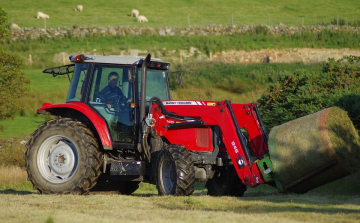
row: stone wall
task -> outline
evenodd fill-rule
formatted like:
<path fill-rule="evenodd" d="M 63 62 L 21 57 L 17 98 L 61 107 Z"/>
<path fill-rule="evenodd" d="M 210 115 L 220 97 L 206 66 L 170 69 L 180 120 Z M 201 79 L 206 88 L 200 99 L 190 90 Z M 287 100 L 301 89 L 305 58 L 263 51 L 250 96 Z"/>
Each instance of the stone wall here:
<path fill-rule="evenodd" d="M 255 33 L 257 31 L 266 30 L 269 34 L 274 35 L 292 34 L 304 32 L 319 32 L 323 30 L 327 30 L 335 32 L 339 32 L 341 31 L 359 33 L 360 27 L 342 26 L 341 27 L 333 25 L 325 26 L 288 26 L 280 24 L 275 26 L 255 25 L 249 25 L 251 26 L 243 25 L 239 26 L 233 25 L 206 25 L 202 26 L 180 27 L 135 27 L 123 26 L 101 27 L 79 27 L 75 26 L 70 28 L 69 27 L 41 29 L 42 28 L 31 28 L 11 29 L 11 37 L 13 41 L 29 38 L 37 39 L 43 36 L 50 38 L 63 38 L 67 36 L 78 37 L 85 37 L 97 35 L 100 36 L 128 36 L 145 35 L 172 36 L 176 35 L 183 36 L 192 36 L 196 35 L 205 36 L 236 35 L 238 35 L 249 32 Z"/>
<path fill-rule="evenodd" d="M 69 36 L 79 38 L 97 35 L 102 36 L 130 36 L 143 35 L 172 36 L 176 35 L 183 36 L 189 36 L 200 35 L 205 36 L 228 35 L 238 35 L 248 32 L 256 33 L 265 31 L 272 35 L 292 34 L 304 32 L 319 32 L 323 30 L 328 30 L 334 32 L 351 32 L 359 34 L 360 27 L 340 26 L 293 26 L 279 25 L 275 26 L 255 25 L 253 26 L 211 25 L 205 26 L 177 27 L 134 27 L 124 26 L 102 27 L 90 27 L 52 28 L 46 29 L 34 28 L 12 29 L 11 36 L 13 41 L 29 38 L 34 39 L 40 38 L 41 36 L 51 38 L 62 38 Z M 271 63 L 287 63 L 292 62 L 315 63 L 325 61 L 330 57 L 337 59 L 348 55 L 360 56 L 360 51 L 356 49 L 310 49 L 306 48 L 302 49 L 281 49 L 261 50 L 249 52 L 245 51 L 233 51 L 231 50 L 219 52 L 212 52 L 208 55 L 191 46 L 190 49 L 180 49 L 176 51 L 161 51 L 149 52 L 145 50 L 131 49 L 119 51 L 117 54 L 126 55 L 143 56 L 149 53 L 156 57 L 158 57 L 170 62 L 184 62 L 192 60 L 213 60 L 247 64 L 252 63 L 260 63 L 267 59 Z M 65 58 L 76 52 L 62 52 L 54 56 L 54 62 L 60 64 L 67 62 Z M 96 48 L 91 52 L 83 52 L 86 54 L 96 55 Z"/>

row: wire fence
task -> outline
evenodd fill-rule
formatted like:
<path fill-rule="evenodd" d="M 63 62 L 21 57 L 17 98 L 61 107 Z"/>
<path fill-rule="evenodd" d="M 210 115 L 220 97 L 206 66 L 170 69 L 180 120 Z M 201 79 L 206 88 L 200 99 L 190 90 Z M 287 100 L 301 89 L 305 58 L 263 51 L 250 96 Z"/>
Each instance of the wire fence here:
<path fill-rule="evenodd" d="M 217 25 L 266 25 L 270 26 L 283 24 L 289 26 L 303 26 L 326 25 L 336 25 L 341 26 L 348 25 L 360 27 L 360 18 L 344 17 L 340 17 L 336 15 L 333 17 L 323 17 L 319 18 L 313 17 L 290 17 L 262 16 L 242 16 L 233 14 L 224 16 L 203 16 L 187 14 L 182 17 L 158 17 L 156 14 L 147 16 L 148 22 L 138 23 L 135 18 L 128 15 L 121 15 L 109 18 L 109 15 L 90 17 L 78 14 L 75 19 L 67 18 L 65 17 L 60 20 L 55 18 L 49 19 L 33 19 L 9 18 L 9 22 L 17 24 L 22 28 L 34 27 L 39 28 L 52 28 L 63 27 L 84 26 L 88 27 L 95 26 L 145 26 L 149 27 L 170 26 L 170 27 L 175 26 L 185 27 L 192 26 Z"/>

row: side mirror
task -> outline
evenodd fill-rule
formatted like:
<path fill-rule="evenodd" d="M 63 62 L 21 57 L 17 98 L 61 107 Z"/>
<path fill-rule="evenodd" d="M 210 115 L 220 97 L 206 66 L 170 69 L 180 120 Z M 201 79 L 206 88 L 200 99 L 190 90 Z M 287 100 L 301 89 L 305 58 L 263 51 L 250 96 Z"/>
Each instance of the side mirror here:
<path fill-rule="evenodd" d="M 177 79 L 177 84 L 180 85 L 183 83 L 182 76 L 182 75 L 181 71 L 176 71 Z"/>
<path fill-rule="evenodd" d="M 175 74 L 176 74 L 176 82 L 179 86 L 180 85 L 183 83 L 182 76 L 182 75 L 181 71 L 176 71 L 172 72 L 168 72 L 167 75 L 169 79 L 170 75 Z"/>

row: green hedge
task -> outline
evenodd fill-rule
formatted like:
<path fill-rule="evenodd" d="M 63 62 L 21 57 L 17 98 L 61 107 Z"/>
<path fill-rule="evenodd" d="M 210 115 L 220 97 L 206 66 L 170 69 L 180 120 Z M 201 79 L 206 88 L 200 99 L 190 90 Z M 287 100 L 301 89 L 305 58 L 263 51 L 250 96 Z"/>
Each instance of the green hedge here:
<path fill-rule="evenodd" d="M 318 111 L 331 106 L 337 106 L 347 111 L 356 128 L 359 129 L 360 125 L 360 61 L 359 57 L 345 57 L 339 60 L 330 59 L 322 64 L 322 72 L 313 72 L 306 70 L 298 70 L 292 73 L 287 72 L 278 77 L 278 81 L 270 85 L 258 101 L 259 105 L 259 109 L 263 118 L 264 123 L 268 129 L 289 121 Z"/>

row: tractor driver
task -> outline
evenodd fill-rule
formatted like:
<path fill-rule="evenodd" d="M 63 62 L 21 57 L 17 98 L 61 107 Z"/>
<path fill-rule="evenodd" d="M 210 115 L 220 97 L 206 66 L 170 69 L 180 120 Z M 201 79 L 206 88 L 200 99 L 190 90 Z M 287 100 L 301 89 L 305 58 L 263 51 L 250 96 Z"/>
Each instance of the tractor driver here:
<path fill-rule="evenodd" d="M 114 72 L 111 72 L 108 76 L 108 84 L 104 89 L 100 91 L 101 98 L 108 108 L 113 108 L 119 102 L 126 101 L 127 99 L 124 95 L 121 90 L 117 85 L 119 78 L 119 77 L 118 73 Z"/>

